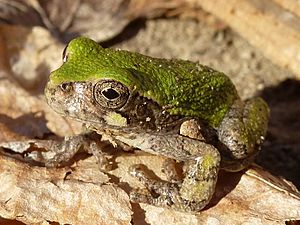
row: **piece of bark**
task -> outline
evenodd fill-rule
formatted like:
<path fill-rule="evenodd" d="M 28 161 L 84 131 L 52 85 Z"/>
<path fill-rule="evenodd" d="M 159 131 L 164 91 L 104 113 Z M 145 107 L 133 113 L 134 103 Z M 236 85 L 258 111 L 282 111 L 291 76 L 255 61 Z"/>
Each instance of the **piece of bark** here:
<path fill-rule="evenodd" d="M 165 158 L 137 151 L 135 154 L 122 152 L 116 153 L 116 162 L 118 166 L 113 170 L 109 172 L 110 181 L 116 184 L 107 183 L 109 178 L 98 170 L 95 157 L 91 157 L 81 160 L 70 167 L 56 168 L 34 167 L 0 155 L 0 180 L 1 184 L 0 193 L 0 216 L 25 222 L 27 224 L 43 221 L 53 221 L 64 223 L 80 224 L 87 215 L 85 222 L 90 221 L 88 217 L 93 213 L 98 220 L 92 221 L 98 224 L 112 224 L 112 221 L 118 220 L 119 224 L 128 224 L 132 215 L 133 224 L 142 224 L 146 222 L 150 224 L 241 224 L 245 223 L 256 224 L 283 224 L 287 221 L 300 219 L 300 196 L 296 189 L 290 184 L 281 179 L 275 177 L 258 167 L 254 166 L 246 172 L 234 173 L 221 172 L 214 197 L 209 205 L 202 211 L 198 213 L 186 213 L 144 204 L 133 204 L 133 216 L 131 212 L 128 197 L 122 189 L 128 193 L 131 187 L 142 187 L 142 185 L 128 173 L 128 169 L 132 164 L 139 163 L 145 164 L 152 171 L 164 179 L 164 175 L 160 171 Z M 71 211 L 66 214 L 66 208 Z M 98 216 L 102 216 L 101 220 Z"/>
<path fill-rule="evenodd" d="M 80 166 L 76 167 L 75 176 L 70 168 L 51 169 L 43 167 L 34 167 L 7 157 L 0 155 L 0 181 L 1 185 L 0 192 L 0 215 L 5 218 L 12 219 L 16 219 L 27 224 L 48 224 L 49 221 L 57 222 L 61 224 L 70 224 L 74 225 L 87 224 L 129 224 L 131 219 L 131 208 L 127 194 L 123 190 L 112 184 L 103 184 L 101 176 L 97 177 L 97 171 L 91 170 L 81 170 Z"/>
<path fill-rule="evenodd" d="M 209 0 L 187 0 L 193 5 L 202 7 L 205 10 L 211 13 L 225 22 L 237 32 L 251 44 L 261 50 L 265 56 L 275 63 L 284 68 L 288 69 L 294 73 L 300 78 L 300 25 L 300 18 L 296 16 L 289 11 L 285 10 L 273 1 L 267 0 L 230 0 L 226 1 L 220 0 L 213 1 Z"/>
<path fill-rule="evenodd" d="M 296 15 L 296 16 L 300 17 L 300 3 L 299 1 L 291 0 L 272 0 L 282 7 L 290 11 Z"/>

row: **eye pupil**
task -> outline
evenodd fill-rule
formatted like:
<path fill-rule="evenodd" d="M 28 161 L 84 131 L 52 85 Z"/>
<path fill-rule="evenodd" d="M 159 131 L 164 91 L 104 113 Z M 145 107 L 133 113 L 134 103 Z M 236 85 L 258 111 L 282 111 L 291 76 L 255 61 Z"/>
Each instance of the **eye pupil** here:
<path fill-rule="evenodd" d="M 112 88 L 108 88 L 102 91 L 103 96 L 107 98 L 109 100 L 118 99 L 116 98 L 120 97 L 120 95 L 117 91 Z"/>
<path fill-rule="evenodd" d="M 130 96 L 129 89 L 124 85 L 120 82 L 114 80 L 102 79 L 104 80 L 99 80 L 93 87 L 93 96 L 96 102 L 101 106 L 105 108 L 107 108 L 111 110 L 118 109 L 122 108 L 127 102 Z"/>

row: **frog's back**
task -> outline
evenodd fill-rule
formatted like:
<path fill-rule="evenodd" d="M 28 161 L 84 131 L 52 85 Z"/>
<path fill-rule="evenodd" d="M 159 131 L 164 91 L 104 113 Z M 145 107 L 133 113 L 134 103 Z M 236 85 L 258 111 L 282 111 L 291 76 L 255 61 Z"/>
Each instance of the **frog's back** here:
<path fill-rule="evenodd" d="M 224 74 L 202 65 L 190 61 L 173 59 L 169 60 L 149 57 L 138 53 L 134 53 L 123 50 L 116 50 L 108 48 L 103 48 L 97 43 L 87 38 L 77 38 L 70 42 L 69 46 L 74 58 L 74 63 L 69 63 L 73 76 L 68 78 L 70 80 L 87 80 L 87 76 L 104 77 L 102 73 L 104 69 L 109 72 L 118 70 L 119 69 L 129 71 L 126 75 L 116 75 L 113 77 L 128 86 L 134 88 L 140 92 L 140 94 L 153 100 L 166 107 L 171 114 L 195 117 L 199 117 L 209 122 L 213 127 L 217 127 L 237 96 L 236 90 L 230 79 Z M 79 60 L 87 63 L 80 63 Z M 77 71 L 75 76 L 74 74 L 75 69 Z M 77 64 L 81 65 L 80 69 Z"/>
<path fill-rule="evenodd" d="M 234 101 L 237 97 L 237 92 L 232 82 L 225 74 L 212 69 L 206 66 L 196 63 L 190 61 L 174 59 L 160 59 L 120 50 L 112 53 L 115 54 L 114 61 L 116 66 L 122 66 L 130 70 L 135 74 L 136 84 L 139 84 L 139 89 L 144 96 L 151 98 L 163 105 L 167 106 L 168 110 L 171 114 L 195 117 L 199 117 L 209 122 L 213 127 L 217 127 Z"/>

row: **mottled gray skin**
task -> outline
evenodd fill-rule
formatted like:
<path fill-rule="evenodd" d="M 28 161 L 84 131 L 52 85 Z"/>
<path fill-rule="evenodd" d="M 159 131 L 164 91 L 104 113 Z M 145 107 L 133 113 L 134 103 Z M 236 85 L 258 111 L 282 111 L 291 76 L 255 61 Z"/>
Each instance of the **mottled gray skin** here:
<path fill-rule="evenodd" d="M 51 74 L 45 93 L 48 104 L 59 113 L 79 120 L 87 124 L 90 130 L 93 130 L 109 139 L 112 143 L 127 148 L 137 148 L 155 154 L 163 155 L 179 162 L 184 162 L 182 180 L 175 179 L 176 171 L 166 171 L 167 168 L 175 168 L 170 166 L 165 166 L 166 174 L 170 176 L 168 181 L 159 181 L 151 179 L 144 171 L 141 166 L 132 166 L 130 173 L 138 179 L 148 188 L 142 191 L 138 190 L 131 191 L 131 200 L 175 209 L 183 211 L 199 211 L 208 204 L 214 192 L 219 170 L 239 171 L 249 165 L 258 151 L 266 133 L 269 113 L 268 106 L 261 98 L 254 98 L 245 102 L 240 100 L 232 83 L 224 77 L 225 75 L 196 63 L 191 75 L 187 71 L 186 76 L 200 77 L 205 80 L 206 76 L 217 76 L 213 83 L 208 83 L 209 90 L 216 90 L 215 94 L 221 97 L 224 93 L 216 92 L 223 89 L 218 82 L 218 76 L 226 80 L 226 89 L 231 93 L 224 104 L 226 108 L 226 112 L 219 122 L 215 120 L 208 121 L 195 115 L 188 109 L 189 114 L 184 115 L 184 111 L 170 109 L 172 105 L 162 104 L 154 100 L 159 98 L 160 91 L 151 97 L 151 93 L 143 91 L 138 89 L 139 84 L 132 86 L 118 80 L 121 74 L 113 75 L 124 70 L 114 67 L 102 68 L 97 77 L 94 73 L 94 67 L 91 77 L 87 76 L 83 79 L 78 74 L 88 70 L 95 64 L 100 65 L 96 58 L 89 56 L 90 52 L 101 54 L 102 49 L 97 47 L 93 42 L 83 38 L 70 43 L 64 57 L 65 64 Z M 129 61 L 123 64 L 128 69 L 124 76 L 139 76 L 139 82 L 143 82 L 143 76 L 147 76 L 147 80 L 151 80 L 151 74 L 138 73 L 139 63 L 135 61 L 133 65 L 134 71 L 132 75 L 130 63 L 140 57 L 149 62 L 156 62 L 152 67 L 159 64 L 160 60 L 128 52 L 110 50 L 101 60 L 107 60 L 112 64 L 116 54 L 122 54 Z M 192 66 L 191 62 L 177 60 L 176 65 L 182 73 L 180 64 Z M 174 61 L 163 60 L 163 65 L 175 66 Z M 70 73 L 75 73 L 79 80 L 69 80 Z M 218 97 L 206 96 L 207 102 Z M 209 107 L 208 102 L 198 104 L 197 108 L 204 104 Z M 86 47 L 90 49 L 88 53 L 82 53 Z M 199 94 L 193 92 L 193 96 L 199 98 Z M 165 74 L 155 74 L 156 78 Z M 168 74 L 168 79 L 172 79 L 172 75 Z M 85 70 L 80 69 L 83 63 Z M 206 114 L 207 118 L 215 118 Z M 68 57 L 68 51 L 73 53 Z M 193 81 L 193 87 L 198 83 Z M 103 69 L 107 70 L 103 76 Z M 189 88 L 186 82 L 184 87 Z M 80 55 L 76 49 L 80 49 Z M 143 61 L 143 67 L 147 65 Z M 151 83 L 143 86 L 151 86 Z M 217 111 L 222 112 L 222 108 Z"/>

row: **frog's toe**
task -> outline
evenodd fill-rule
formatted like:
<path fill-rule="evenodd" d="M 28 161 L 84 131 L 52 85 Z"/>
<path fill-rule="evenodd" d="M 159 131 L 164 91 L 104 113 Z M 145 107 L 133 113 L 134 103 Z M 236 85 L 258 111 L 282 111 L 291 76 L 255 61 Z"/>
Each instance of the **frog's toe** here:
<path fill-rule="evenodd" d="M 137 164 L 130 167 L 130 174 L 135 177 L 139 179 L 139 180 L 145 187 L 145 189 L 133 189 L 130 194 L 130 199 L 134 202 L 145 203 L 157 206 L 170 208 L 176 208 L 177 203 L 182 201 L 180 194 L 181 183 L 177 182 L 178 183 L 173 183 L 166 181 L 160 180 L 152 177 L 145 171 L 145 165 Z"/>
<path fill-rule="evenodd" d="M 180 198 L 179 195 L 175 195 L 170 191 L 168 191 L 164 193 L 159 193 L 145 189 L 133 189 L 130 194 L 130 199 L 132 202 L 143 203 L 144 203 L 160 207 L 171 208 L 175 205 L 174 198 L 174 196 L 177 196 L 177 198 Z"/>
<path fill-rule="evenodd" d="M 164 173 L 166 177 L 167 181 L 174 183 L 177 183 L 182 182 L 183 178 L 183 175 L 182 166 L 178 165 L 180 164 L 176 162 L 176 160 L 170 158 L 166 158 L 163 163 L 162 168 L 162 173 Z"/>
<path fill-rule="evenodd" d="M 166 181 L 160 180 L 160 178 L 155 175 L 148 170 L 145 165 L 141 164 L 133 164 L 129 169 L 129 173 L 134 177 L 138 179 L 151 193 L 164 194 L 172 187 L 170 186 L 175 186 L 178 184 L 174 183 L 175 184 Z"/>
<path fill-rule="evenodd" d="M 153 198 L 151 194 L 148 189 L 143 188 L 145 189 L 136 188 L 138 189 L 133 189 L 130 193 L 130 200 L 133 202 L 143 203 L 147 203 L 150 204 L 152 198 Z"/>
<path fill-rule="evenodd" d="M 155 206 L 173 209 L 185 212 L 195 212 L 200 211 L 203 207 L 203 205 L 198 202 L 194 202 L 183 199 L 180 195 L 180 190 L 179 186 L 174 186 L 174 184 L 166 186 L 163 186 L 160 192 L 160 193 L 155 192 L 148 189 L 133 189 L 130 193 L 130 199 L 132 202 L 149 204 Z"/>
<path fill-rule="evenodd" d="M 100 170 L 100 171 L 104 172 L 108 172 L 112 170 L 113 170 L 113 162 L 111 162 L 109 157 L 105 155 L 102 156 L 98 158 L 97 156 L 97 163 Z"/>

